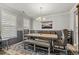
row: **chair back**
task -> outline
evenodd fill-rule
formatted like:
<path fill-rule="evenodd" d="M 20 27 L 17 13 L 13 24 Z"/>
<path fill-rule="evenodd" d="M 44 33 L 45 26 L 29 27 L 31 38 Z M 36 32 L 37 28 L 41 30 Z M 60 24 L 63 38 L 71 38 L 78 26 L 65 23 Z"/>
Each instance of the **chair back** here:
<path fill-rule="evenodd" d="M 62 37 L 62 32 L 60 31 L 56 31 L 57 36 L 58 34 L 58 39 L 61 39 Z"/>
<path fill-rule="evenodd" d="M 29 29 L 24 29 L 24 34 L 28 34 L 29 33 Z"/>
<path fill-rule="evenodd" d="M 63 30 L 64 38 L 64 45 L 67 45 L 68 34 L 68 30 L 66 29 Z"/>

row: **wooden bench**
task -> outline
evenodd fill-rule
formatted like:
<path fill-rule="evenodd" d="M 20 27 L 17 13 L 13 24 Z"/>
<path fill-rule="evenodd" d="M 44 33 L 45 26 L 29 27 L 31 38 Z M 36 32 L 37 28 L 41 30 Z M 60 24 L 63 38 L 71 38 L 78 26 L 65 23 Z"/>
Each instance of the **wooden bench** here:
<path fill-rule="evenodd" d="M 35 52 L 36 50 L 36 44 L 38 46 L 47 47 L 48 49 L 48 54 L 50 54 L 50 44 L 46 42 L 36 40 L 32 40 L 28 39 L 30 40 L 25 40 L 25 44 L 26 43 L 24 46 L 24 49 L 27 43 L 27 47 L 29 43 L 30 44 L 33 44 L 34 50 Z"/>

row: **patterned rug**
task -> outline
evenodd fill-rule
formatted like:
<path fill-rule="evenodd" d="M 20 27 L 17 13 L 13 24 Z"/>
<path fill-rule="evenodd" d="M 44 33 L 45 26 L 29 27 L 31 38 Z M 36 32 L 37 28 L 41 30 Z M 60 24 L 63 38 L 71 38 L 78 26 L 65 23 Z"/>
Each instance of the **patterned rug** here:
<path fill-rule="evenodd" d="M 6 55 L 6 52 L 4 50 L 0 50 L 0 55 Z"/>
<path fill-rule="evenodd" d="M 23 42 L 21 42 L 10 46 L 8 50 L 6 49 L 3 50 L 7 53 L 5 54 L 12 55 L 47 55 L 49 53 L 47 51 L 40 49 L 36 49 L 38 50 L 34 52 L 33 48 L 28 46 L 27 45 L 25 49 L 24 50 Z M 51 53 L 51 55 L 62 55 L 65 54 L 58 51 L 53 52 L 55 53 Z"/>

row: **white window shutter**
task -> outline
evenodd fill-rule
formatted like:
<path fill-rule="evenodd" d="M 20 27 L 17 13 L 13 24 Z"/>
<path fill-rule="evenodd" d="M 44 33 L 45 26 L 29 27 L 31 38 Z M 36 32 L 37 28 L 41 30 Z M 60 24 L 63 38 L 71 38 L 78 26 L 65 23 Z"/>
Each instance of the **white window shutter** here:
<path fill-rule="evenodd" d="M 17 37 L 16 24 L 16 16 L 12 14 L 7 12 L 4 10 L 2 10 L 2 14 L 1 25 L 1 33 L 2 39 L 8 39 Z"/>

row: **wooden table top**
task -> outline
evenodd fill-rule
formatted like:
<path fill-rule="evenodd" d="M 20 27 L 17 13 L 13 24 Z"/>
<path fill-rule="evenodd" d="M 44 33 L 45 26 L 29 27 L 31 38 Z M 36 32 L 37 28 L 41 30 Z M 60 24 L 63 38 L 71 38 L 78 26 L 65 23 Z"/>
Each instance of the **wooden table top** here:
<path fill-rule="evenodd" d="M 50 38 L 55 39 L 53 38 L 57 39 L 59 37 L 55 34 L 38 34 L 35 33 L 31 34 L 25 34 L 26 37 L 39 37 L 46 38 Z"/>

